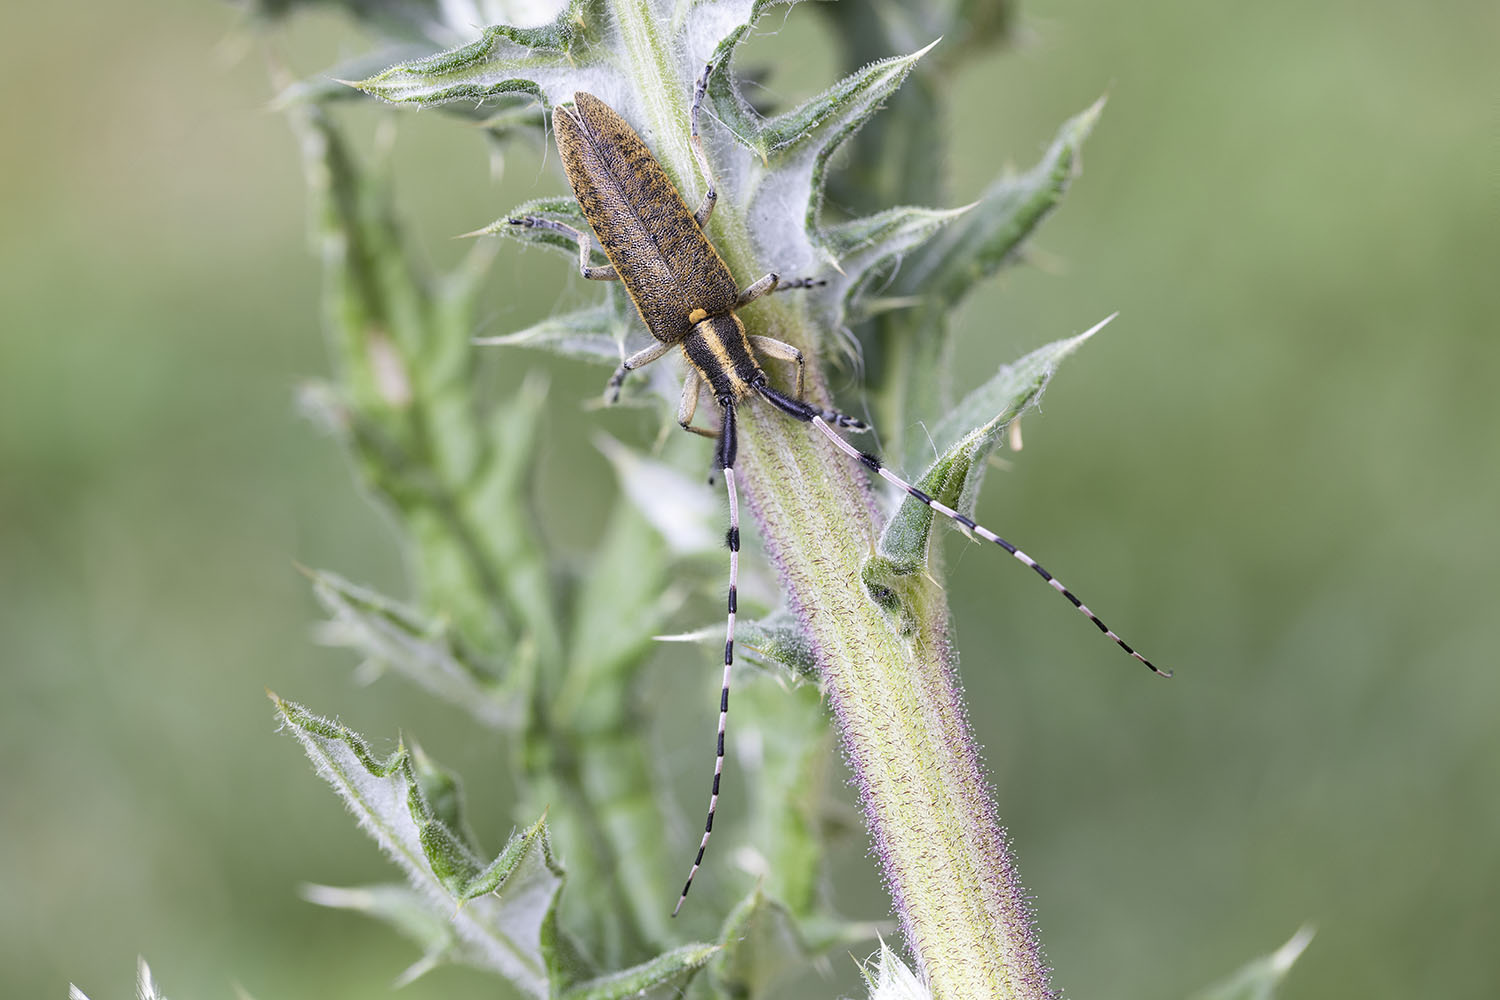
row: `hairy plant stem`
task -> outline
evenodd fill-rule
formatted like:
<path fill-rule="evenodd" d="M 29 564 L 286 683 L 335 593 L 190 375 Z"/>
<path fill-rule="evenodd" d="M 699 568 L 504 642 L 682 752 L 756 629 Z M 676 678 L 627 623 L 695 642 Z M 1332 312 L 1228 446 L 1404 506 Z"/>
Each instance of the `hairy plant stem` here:
<path fill-rule="evenodd" d="M 946 599 L 939 583 L 927 576 L 909 576 L 878 604 L 864 578 L 877 533 L 862 472 L 817 433 L 756 402 L 740 423 L 741 482 L 792 605 L 814 640 L 823 686 L 837 719 L 845 752 L 861 790 L 862 804 L 904 932 L 925 971 L 935 997 L 953 1000 L 1036 998 L 1051 996 L 1027 907 L 992 804 L 951 667 Z"/>

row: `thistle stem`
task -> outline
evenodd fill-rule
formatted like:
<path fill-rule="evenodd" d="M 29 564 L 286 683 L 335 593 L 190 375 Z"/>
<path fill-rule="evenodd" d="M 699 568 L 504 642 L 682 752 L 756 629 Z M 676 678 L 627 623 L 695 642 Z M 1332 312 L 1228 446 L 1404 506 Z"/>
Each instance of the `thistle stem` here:
<path fill-rule="evenodd" d="M 951 668 L 946 600 L 940 587 L 927 576 L 912 576 L 902 592 L 875 599 L 864 580 L 864 564 L 874 549 L 876 530 L 863 474 L 827 441 L 760 404 L 740 428 L 740 455 L 748 504 L 760 524 L 792 607 L 814 640 L 823 684 L 838 723 L 845 752 L 861 791 L 862 805 L 904 933 L 938 1000 L 1030 1000 L 1052 996 L 1025 897 L 998 821 Z"/>

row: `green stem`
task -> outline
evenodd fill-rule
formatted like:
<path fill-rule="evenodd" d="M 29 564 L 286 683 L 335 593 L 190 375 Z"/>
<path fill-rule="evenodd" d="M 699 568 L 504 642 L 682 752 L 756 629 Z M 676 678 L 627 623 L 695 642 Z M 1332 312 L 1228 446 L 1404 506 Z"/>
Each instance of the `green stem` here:
<path fill-rule="evenodd" d="M 1023 894 L 994 811 L 949 660 L 947 605 L 941 587 L 931 578 L 910 577 L 899 593 L 884 592 L 878 604 L 864 581 L 865 564 L 875 549 L 876 530 L 859 470 L 818 435 L 760 403 L 748 404 L 740 431 L 740 479 L 792 604 L 814 640 L 824 686 L 839 724 L 844 747 L 862 790 L 863 806 L 906 935 L 939 1000 L 1038 998 L 1051 996 Z"/>

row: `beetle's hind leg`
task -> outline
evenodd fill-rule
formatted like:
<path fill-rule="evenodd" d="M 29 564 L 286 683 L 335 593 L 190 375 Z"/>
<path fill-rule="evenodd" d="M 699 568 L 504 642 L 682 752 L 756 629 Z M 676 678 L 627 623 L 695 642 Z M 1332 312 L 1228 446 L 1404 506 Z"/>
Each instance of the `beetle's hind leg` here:
<path fill-rule="evenodd" d="M 796 367 L 795 397 L 789 398 L 766 385 L 756 386 L 757 390 L 775 405 L 801 420 L 810 421 L 814 415 L 819 416 L 827 423 L 857 431 L 867 430 L 868 426 L 863 421 L 836 411 L 813 406 L 805 400 L 805 356 L 801 350 L 790 344 L 762 335 L 750 335 L 748 339 L 755 350 L 766 357 L 794 363 Z"/>
<path fill-rule="evenodd" d="M 805 394 L 805 358 L 802 351 L 794 346 L 767 336 L 759 335 L 749 335 L 748 339 L 753 347 L 758 353 L 770 358 L 794 363 L 796 372 L 794 397 L 799 400 L 803 399 Z"/>
<path fill-rule="evenodd" d="M 590 263 L 592 246 L 592 242 L 588 234 L 564 223 L 533 216 L 507 218 L 509 224 L 530 228 L 539 228 L 559 233 L 577 242 L 579 249 L 579 271 L 584 278 L 592 280 L 618 280 L 619 276 L 613 265 L 595 266 Z"/>

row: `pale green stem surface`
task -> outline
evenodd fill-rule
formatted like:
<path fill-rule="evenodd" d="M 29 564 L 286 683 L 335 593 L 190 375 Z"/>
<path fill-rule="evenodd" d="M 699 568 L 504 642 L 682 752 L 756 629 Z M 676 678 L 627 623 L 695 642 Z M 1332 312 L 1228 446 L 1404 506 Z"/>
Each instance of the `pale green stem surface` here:
<path fill-rule="evenodd" d="M 740 478 L 792 602 L 815 642 L 823 685 L 839 722 L 844 748 L 862 789 L 863 805 L 904 929 L 938 999 L 1042 998 L 1050 995 L 1021 890 L 1004 844 L 948 661 L 948 613 L 943 591 L 931 578 L 915 579 L 889 611 L 874 602 L 863 581 L 864 565 L 874 552 L 876 532 L 860 470 L 810 428 L 788 420 L 765 404 L 754 403 L 740 423 Z"/>

